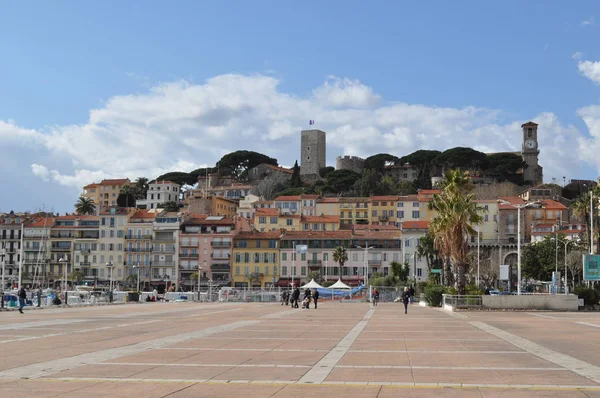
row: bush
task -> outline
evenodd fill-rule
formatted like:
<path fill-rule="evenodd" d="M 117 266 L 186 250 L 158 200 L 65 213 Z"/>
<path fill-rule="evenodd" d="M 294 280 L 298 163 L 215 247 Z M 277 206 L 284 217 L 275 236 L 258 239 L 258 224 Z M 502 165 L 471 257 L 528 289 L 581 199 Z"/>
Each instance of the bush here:
<path fill-rule="evenodd" d="M 480 288 L 473 284 L 466 286 L 466 295 L 483 295 L 484 293 L 484 291 Z"/>
<path fill-rule="evenodd" d="M 379 277 L 371 277 L 369 280 L 369 284 L 372 286 L 386 286 L 385 283 L 385 278 Z"/>
<path fill-rule="evenodd" d="M 575 288 L 574 292 L 579 298 L 584 299 L 584 305 L 588 306 L 589 305 L 595 305 L 599 303 L 600 297 L 599 293 L 595 289 L 582 286 Z"/>
<path fill-rule="evenodd" d="M 424 290 L 424 295 L 425 299 L 429 306 L 436 307 L 440 307 L 442 304 L 442 295 L 445 294 L 447 289 L 443 286 L 439 285 L 427 285 Z"/>

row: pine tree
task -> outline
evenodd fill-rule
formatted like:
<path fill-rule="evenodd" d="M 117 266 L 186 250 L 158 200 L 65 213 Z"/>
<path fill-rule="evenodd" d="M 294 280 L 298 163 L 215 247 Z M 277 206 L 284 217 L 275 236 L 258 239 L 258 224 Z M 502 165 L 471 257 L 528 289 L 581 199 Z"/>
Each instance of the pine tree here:
<path fill-rule="evenodd" d="M 301 187 L 302 186 L 302 182 L 300 176 L 300 168 L 298 164 L 297 160 L 296 160 L 292 170 L 293 170 L 292 176 L 291 177 L 290 186 L 293 188 Z"/>

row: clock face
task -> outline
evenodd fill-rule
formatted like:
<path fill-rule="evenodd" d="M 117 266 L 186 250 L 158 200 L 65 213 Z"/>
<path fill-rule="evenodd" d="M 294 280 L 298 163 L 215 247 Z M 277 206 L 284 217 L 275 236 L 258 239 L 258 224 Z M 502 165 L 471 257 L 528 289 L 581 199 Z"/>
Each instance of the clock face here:
<path fill-rule="evenodd" d="M 525 140 L 525 144 L 526 148 L 530 149 L 534 149 L 536 145 L 535 141 L 530 139 L 526 141 Z"/>

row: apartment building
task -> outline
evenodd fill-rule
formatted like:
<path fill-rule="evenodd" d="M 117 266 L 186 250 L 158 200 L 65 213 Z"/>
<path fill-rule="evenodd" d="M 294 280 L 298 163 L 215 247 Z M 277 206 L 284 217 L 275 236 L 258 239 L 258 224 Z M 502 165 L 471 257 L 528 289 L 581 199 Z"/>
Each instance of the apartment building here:
<path fill-rule="evenodd" d="M 127 178 L 123 179 L 105 179 L 98 183 L 93 183 L 84 187 L 81 196 L 92 200 L 98 206 L 117 206 L 117 198 L 121 189 L 125 185 L 130 185 L 131 181 Z"/>
<path fill-rule="evenodd" d="M 285 214 L 300 215 L 313 215 L 317 214 L 316 206 L 316 202 L 319 197 L 318 195 L 306 194 L 291 196 L 280 196 L 274 199 L 274 207 L 280 210 L 280 214 L 285 215 Z"/>
<path fill-rule="evenodd" d="M 18 281 L 18 271 L 20 259 L 21 243 L 21 236 L 22 224 L 26 221 L 26 217 L 11 212 L 11 213 L 1 218 L 0 219 L 0 256 L 2 256 L 0 261 L 4 261 L 5 271 L 5 283 L 9 284 Z"/>
<path fill-rule="evenodd" d="M 336 216 L 340 216 L 339 197 L 326 197 L 324 198 L 320 198 L 316 200 L 316 215 Z"/>
<path fill-rule="evenodd" d="M 113 286 L 121 286 L 126 274 L 124 258 L 125 253 L 124 248 L 125 227 L 131 214 L 136 209 L 130 209 L 112 206 L 108 208 L 103 208 L 100 212 L 99 240 L 97 260 L 99 260 L 98 267 L 98 281 L 107 285 L 112 278 Z"/>
<path fill-rule="evenodd" d="M 366 197 L 341 197 L 338 204 L 339 208 L 340 225 L 357 224 L 370 224 L 370 198 Z"/>
<path fill-rule="evenodd" d="M 125 234 L 124 245 L 126 274 L 126 278 L 132 275 L 139 276 L 141 289 L 150 289 L 150 269 L 152 261 L 153 237 L 153 228 L 156 215 L 162 211 L 157 209 L 142 209 L 134 212 L 129 218 L 125 226 Z"/>
<path fill-rule="evenodd" d="M 161 204 L 168 202 L 179 202 L 180 194 L 180 185 L 170 181 L 155 181 L 150 183 L 145 199 L 136 201 L 136 208 L 155 209 Z"/>
<path fill-rule="evenodd" d="M 266 209 L 258 208 L 255 212 L 253 223 L 255 229 L 260 232 L 277 231 L 283 229 L 290 231 L 334 231 L 339 229 L 339 216 L 308 216 L 285 213 L 281 214 L 281 209 L 274 208 Z"/>
<path fill-rule="evenodd" d="M 73 269 L 73 240 L 75 236 L 75 228 L 76 216 L 71 215 L 67 216 L 60 216 L 56 217 L 50 231 L 49 248 L 49 258 L 48 281 L 51 285 L 55 284 L 60 285 L 64 277 L 65 272 L 69 275 Z"/>
<path fill-rule="evenodd" d="M 239 201 L 238 208 L 237 206 L 236 213 L 238 217 L 244 217 L 249 220 L 254 218 L 254 214 L 256 206 L 260 201 L 260 197 L 252 194 L 250 194 Z"/>
<path fill-rule="evenodd" d="M 396 227 L 379 230 L 379 229 L 360 228 L 354 228 L 352 235 L 352 245 L 348 250 L 348 258 L 347 266 L 352 275 L 359 275 L 362 279 L 367 271 L 369 278 L 376 272 L 386 277 L 392 273 L 391 266 L 391 262 L 402 262 L 402 235 L 400 229 Z"/>
<path fill-rule="evenodd" d="M 97 284 L 99 278 L 99 274 L 98 270 L 100 265 L 98 256 L 100 240 L 100 217 L 96 216 L 79 216 L 75 219 L 73 243 L 72 247 L 73 251 L 73 269 L 79 271 L 83 274 L 83 283 Z"/>
<path fill-rule="evenodd" d="M 332 280 L 340 278 L 346 283 L 358 285 L 358 273 L 354 274 L 352 269 L 346 266 L 341 267 L 333 261 L 333 252 L 336 247 L 341 246 L 349 248 L 352 242 L 352 230 L 339 230 L 337 231 L 284 231 L 280 238 L 280 286 L 289 286 L 293 279 L 295 285 L 299 285 L 303 279 L 305 282 L 309 274 L 314 271 Z M 307 245 L 307 253 L 296 254 L 297 245 Z"/>
<path fill-rule="evenodd" d="M 429 221 L 406 221 L 401 224 L 402 240 L 402 251 L 403 257 L 402 262 L 409 264 L 409 279 L 419 282 L 426 281 L 428 278 L 427 260 L 417 255 L 417 248 L 419 243 L 419 239 L 423 237 L 427 233 L 429 226 Z"/>
<path fill-rule="evenodd" d="M 217 216 L 234 217 L 237 213 L 237 201 L 227 198 L 219 196 L 211 196 L 205 197 L 199 194 L 195 194 L 187 198 L 185 202 L 188 212 L 194 214 L 203 214 Z"/>
<path fill-rule="evenodd" d="M 370 198 L 371 208 L 371 214 L 370 223 L 374 225 L 397 225 L 397 220 L 396 212 L 397 210 L 400 196 L 373 196 Z"/>
<path fill-rule="evenodd" d="M 49 250 L 48 241 L 50 237 L 50 231 L 54 221 L 54 217 L 44 216 L 42 217 L 34 216 L 25 223 L 23 233 L 24 255 L 22 283 L 26 285 L 36 286 L 40 285 L 47 286 L 47 263 L 49 260 Z"/>
<path fill-rule="evenodd" d="M 249 287 L 259 287 L 266 288 L 275 286 L 280 278 L 278 262 L 279 256 L 279 238 L 282 234 L 281 231 L 262 232 L 241 232 L 234 237 L 232 272 L 232 278 L 233 286 L 238 288 Z"/>
<path fill-rule="evenodd" d="M 179 240 L 179 232 L 181 221 L 181 217 L 180 213 L 161 211 L 155 218 L 153 224 L 153 235 L 152 239 L 153 243 L 153 258 L 150 271 L 149 283 L 152 288 L 156 288 L 162 291 L 168 289 L 172 286 L 179 286 L 178 258 Z"/>

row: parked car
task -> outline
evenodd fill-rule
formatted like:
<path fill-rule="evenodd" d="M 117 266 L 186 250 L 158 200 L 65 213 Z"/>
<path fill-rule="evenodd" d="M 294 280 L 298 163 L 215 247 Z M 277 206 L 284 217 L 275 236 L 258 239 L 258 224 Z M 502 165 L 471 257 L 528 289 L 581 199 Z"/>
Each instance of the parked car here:
<path fill-rule="evenodd" d="M 500 291 L 497 289 L 489 289 L 489 294 L 492 295 L 500 295 Z"/>

